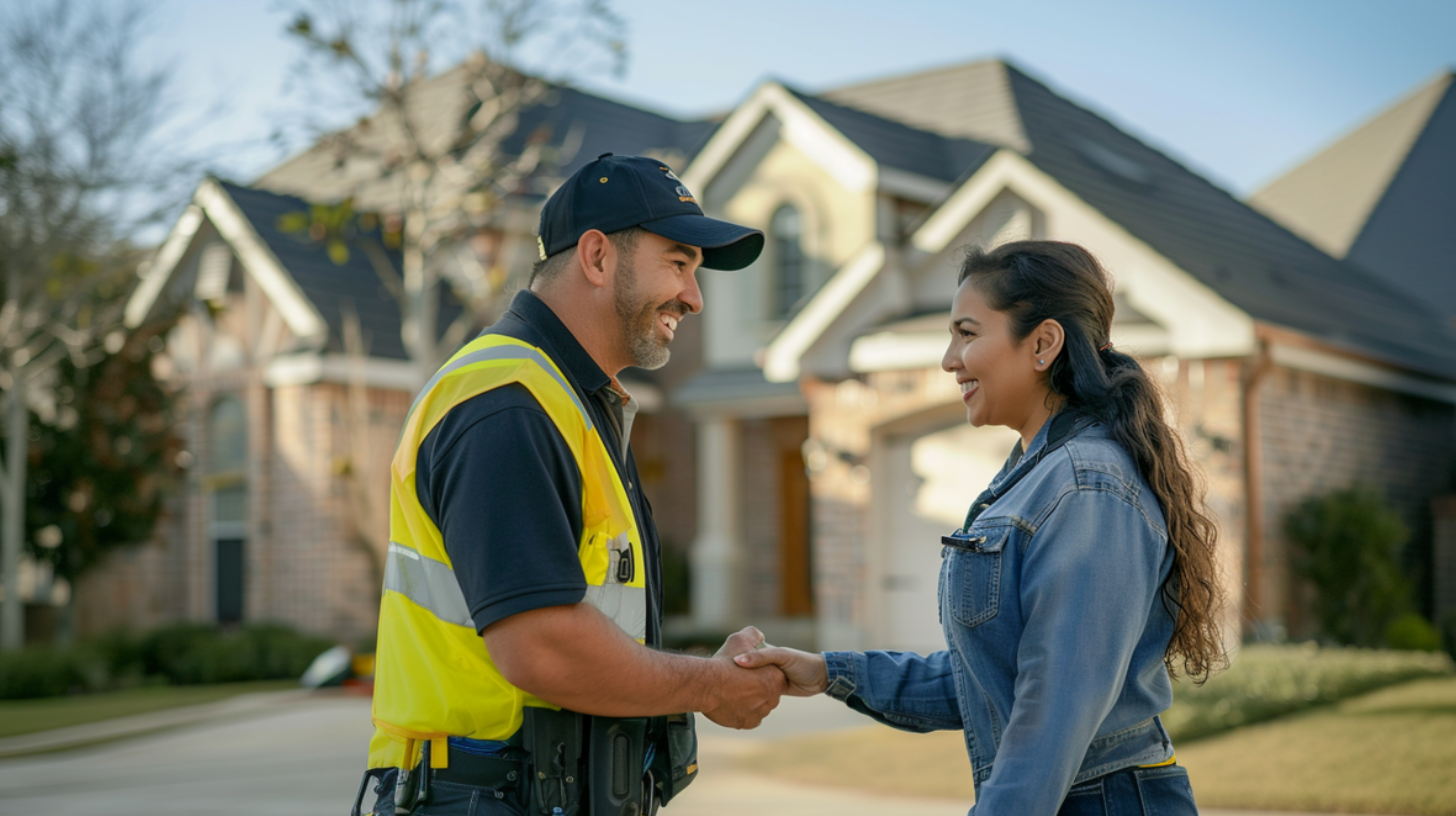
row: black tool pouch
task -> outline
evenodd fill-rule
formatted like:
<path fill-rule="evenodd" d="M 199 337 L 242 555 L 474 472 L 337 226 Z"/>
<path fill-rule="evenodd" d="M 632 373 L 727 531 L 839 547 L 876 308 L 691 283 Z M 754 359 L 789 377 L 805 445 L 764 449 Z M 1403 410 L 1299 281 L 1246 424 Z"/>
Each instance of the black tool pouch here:
<path fill-rule="evenodd" d="M 651 769 L 660 800 L 665 804 L 677 795 L 695 779 L 698 769 L 696 753 L 697 745 L 693 713 L 673 714 L 659 720 L 660 725 L 658 745 Z"/>
<path fill-rule="evenodd" d="M 546 816 L 578 816 L 581 812 L 581 768 L 584 716 L 575 712 L 533 707 L 524 709 L 523 746 L 530 756 L 528 807 L 534 813 Z"/>
<path fill-rule="evenodd" d="M 649 720 L 645 718 L 589 717 L 588 724 L 589 816 L 637 816 L 652 812 L 654 803 L 648 797 L 653 796 L 646 781 L 645 752 Z"/>

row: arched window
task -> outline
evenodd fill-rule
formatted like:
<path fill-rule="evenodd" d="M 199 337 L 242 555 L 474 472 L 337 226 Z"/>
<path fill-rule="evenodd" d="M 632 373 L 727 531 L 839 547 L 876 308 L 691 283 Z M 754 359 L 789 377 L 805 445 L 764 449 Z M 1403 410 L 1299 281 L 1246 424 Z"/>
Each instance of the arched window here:
<path fill-rule="evenodd" d="M 802 245 L 802 223 L 799 211 L 790 205 L 784 205 L 775 212 L 770 223 L 769 233 L 772 246 L 773 279 L 771 290 L 771 317 L 784 318 L 791 314 L 806 293 L 806 280 L 807 264 Z"/>
<path fill-rule="evenodd" d="M 219 623 L 234 624 L 244 620 L 245 554 L 248 497 L 246 480 L 247 458 L 247 437 L 246 416 L 242 401 L 235 395 L 220 397 L 212 406 L 208 426 L 208 465 L 211 500 L 210 536 L 213 544 L 216 618 Z"/>
<path fill-rule="evenodd" d="M 247 446 L 246 431 L 246 418 L 241 400 L 237 396 L 228 395 L 220 398 L 213 404 L 209 425 L 209 474 L 222 474 L 240 473 L 245 471 Z"/>

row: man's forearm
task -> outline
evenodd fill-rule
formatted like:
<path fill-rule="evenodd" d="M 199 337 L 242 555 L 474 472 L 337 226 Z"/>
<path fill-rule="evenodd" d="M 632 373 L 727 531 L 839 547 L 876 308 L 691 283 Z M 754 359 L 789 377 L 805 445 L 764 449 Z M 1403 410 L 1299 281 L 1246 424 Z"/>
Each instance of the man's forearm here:
<path fill-rule="evenodd" d="M 660 652 L 636 643 L 596 609 L 585 604 L 537 609 L 509 617 L 484 630 L 485 643 L 497 667 L 510 683 L 544 700 L 575 711 L 602 716 L 652 716 L 687 711 L 724 712 L 735 727 L 751 727 L 775 705 L 785 683 L 777 669 L 746 670 L 725 658 L 704 658 Z"/>

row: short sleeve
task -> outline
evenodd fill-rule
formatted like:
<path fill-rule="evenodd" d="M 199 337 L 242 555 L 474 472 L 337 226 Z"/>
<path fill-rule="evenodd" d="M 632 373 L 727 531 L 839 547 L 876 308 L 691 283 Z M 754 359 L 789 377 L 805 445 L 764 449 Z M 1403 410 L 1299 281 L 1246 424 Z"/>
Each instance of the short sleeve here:
<path fill-rule="evenodd" d="M 512 384 L 475 397 L 453 408 L 423 441 L 417 461 L 416 490 L 421 505 L 439 529 L 477 630 L 511 615 L 538 608 L 579 603 L 584 598 L 586 586 L 578 555 L 581 521 L 581 477 L 573 455 L 550 418 L 524 387 Z"/>

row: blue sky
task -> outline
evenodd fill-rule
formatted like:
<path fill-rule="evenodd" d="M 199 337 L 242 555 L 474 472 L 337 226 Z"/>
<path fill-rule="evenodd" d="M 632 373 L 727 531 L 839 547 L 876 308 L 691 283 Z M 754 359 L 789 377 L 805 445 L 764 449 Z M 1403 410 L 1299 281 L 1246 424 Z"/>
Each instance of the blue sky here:
<path fill-rule="evenodd" d="M 693 117 L 729 108 L 770 76 L 810 92 L 842 84 L 988 57 L 1002 57 L 1237 194 L 1246 194 L 1444 70 L 1456 69 L 1456 3 L 1449 0 L 1276 0 L 1059 2 L 893 0 L 889 2 L 760 0 L 713 3 L 658 0 L 619 0 L 613 5 L 629 24 L 630 62 L 625 77 L 582 77 L 587 89 L 674 115 Z M 245 182 L 283 156 L 265 137 L 295 109 L 281 96 L 297 51 L 281 32 L 290 15 L 281 0 L 159 0 L 149 52 L 175 66 L 179 101 L 192 111 L 214 105 L 218 116 L 192 135 L 196 145 L 213 149 L 215 170 Z"/>

